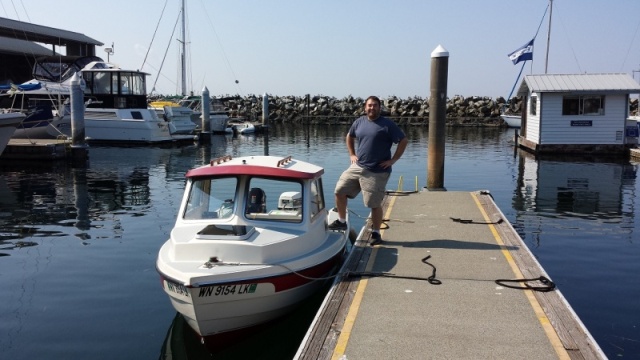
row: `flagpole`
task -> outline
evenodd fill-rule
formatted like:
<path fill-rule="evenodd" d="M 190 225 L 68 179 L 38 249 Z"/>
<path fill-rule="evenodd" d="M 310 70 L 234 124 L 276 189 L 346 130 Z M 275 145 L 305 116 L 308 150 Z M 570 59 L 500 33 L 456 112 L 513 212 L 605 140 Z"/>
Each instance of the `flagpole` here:
<path fill-rule="evenodd" d="M 553 0 L 549 0 L 549 15 L 550 13 L 549 20 L 548 28 L 547 41 L 546 49 L 545 70 L 545 74 L 547 74 L 548 66 L 549 49 L 550 45 L 551 22 L 552 16 L 552 6 Z"/>
<path fill-rule="evenodd" d="M 507 100 L 511 99 L 511 97 L 515 88 L 518 83 L 520 77 L 526 64 L 526 61 L 524 61 L 521 68 L 518 76 L 515 82 L 507 99 Z"/>

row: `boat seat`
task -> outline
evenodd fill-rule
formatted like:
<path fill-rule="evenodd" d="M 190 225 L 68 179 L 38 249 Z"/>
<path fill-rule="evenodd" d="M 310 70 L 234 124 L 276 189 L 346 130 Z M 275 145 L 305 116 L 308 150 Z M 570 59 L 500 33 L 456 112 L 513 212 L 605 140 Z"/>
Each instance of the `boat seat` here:
<path fill-rule="evenodd" d="M 264 191 L 260 188 L 250 188 L 249 195 L 247 201 L 247 207 L 246 212 L 247 214 L 252 213 L 266 213 L 266 195 Z"/>

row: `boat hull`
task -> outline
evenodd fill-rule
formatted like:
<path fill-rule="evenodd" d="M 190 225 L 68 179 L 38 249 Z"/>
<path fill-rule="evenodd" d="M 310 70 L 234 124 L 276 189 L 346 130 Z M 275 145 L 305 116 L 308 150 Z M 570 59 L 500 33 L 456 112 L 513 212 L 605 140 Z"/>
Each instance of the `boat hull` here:
<path fill-rule="evenodd" d="M 172 136 L 167 122 L 158 118 L 154 110 L 146 109 L 128 109 L 92 108 L 86 109 L 84 118 L 85 134 L 89 142 L 116 142 L 139 143 L 156 143 L 169 142 L 179 140 L 193 140 L 193 135 Z"/>
<path fill-rule="evenodd" d="M 256 129 L 254 125 L 249 123 L 244 123 L 246 124 L 237 125 L 236 128 L 237 128 L 239 133 L 242 134 L 248 135 L 249 134 L 254 134 L 256 131 Z"/>
<path fill-rule="evenodd" d="M 223 335 L 228 336 L 234 333 L 242 333 L 289 313 L 299 304 L 320 289 L 326 282 L 327 276 L 334 273 L 338 269 L 344 258 L 346 247 L 331 258 L 313 267 L 299 270 L 297 274 L 289 271 L 280 275 L 264 278 L 256 278 L 231 282 L 213 283 L 198 287 L 186 287 L 160 273 L 162 278 L 163 288 L 169 297 L 174 308 L 182 315 L 193 330 L 202 337 L 211 337 Z M 307 278 L 318 278 L 323 280 L 311 280 Z"/>
<path fill-rule="evenodd" d="M 3 151 L 16 130 L 25 117 L 22 113 L 0 113 L 0 155 Z"/>
<path fill-rule="evenodd" d="M 510 128 L 520 128 L 521 126 L 521 118 L 520 116 L 508 115 L 501 115 L 501 117 Z"/>
<path fill-rule="evenodd" d="M 210 112 L 210 131 L 215 134 L 223 134 L 227 133 L 229 118 L 226 113 L 216 112 Z M 191 117 L 192 122 L 198 126 L 202 128 L 202 121 L 200 112 L 194 111 Z"/>
<path fill-rule="evenodd" d="M 176 104 L 169 102 L 152 102 L 149 109 L 153 109 L 158 117 L 163 119 L 168 122 L 169 130 L 171 135 L 191 135 L 195 133 L 196 125 L 190 120 L 193 113 L 192 109 L 180 106 L 176 106 Z"/>
<path fill-rule="evenodd" d="M 71 118 L 69 114 L 65 116 L 38 120 L 31 120 L 27 119 L 17 128 L 12 137 L 14 138 L 29 139 L 49 139 L 56 138 L 59 136 L 70 136 L 71 132 Z"/>

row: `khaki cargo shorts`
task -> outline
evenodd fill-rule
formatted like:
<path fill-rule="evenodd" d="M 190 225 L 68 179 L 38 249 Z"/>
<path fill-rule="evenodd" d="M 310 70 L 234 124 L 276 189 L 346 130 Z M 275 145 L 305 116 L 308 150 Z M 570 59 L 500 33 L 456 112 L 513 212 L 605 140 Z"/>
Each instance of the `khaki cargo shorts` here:
<path fill-rule="evenodd" d="M 390 176 L 389 172 L 377 173 L 363 168 L 353 163 L 349 168 L 344 171 L 337 182 L 335 190 L 335 194 L 345 195 L 352 200 L 362 191 L 364 205 L 369 208 L 376 208 L 381 207 L 384 199 L 386 189 L 386 185 Z"/>

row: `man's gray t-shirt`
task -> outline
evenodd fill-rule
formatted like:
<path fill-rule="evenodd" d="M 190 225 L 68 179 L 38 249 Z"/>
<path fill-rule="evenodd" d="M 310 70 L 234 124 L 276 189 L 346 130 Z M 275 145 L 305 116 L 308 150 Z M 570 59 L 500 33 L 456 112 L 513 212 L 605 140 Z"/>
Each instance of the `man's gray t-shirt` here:
<path fill-rule="evenodd" d="M 397 143 L 405 137 L 403 131 L 391 120 L 385 117 L 379 117 L 374 121 L 369 120 L 366 116 L 362 116 L 355 120 L 348 132 L 349 136 L 357 139 L 356 152 L 358 159 L 358 165 L 374 172 L 391 172 L 391 167 L 384 169 L 378 165 L 382 162 L 392 158 L 391 151 L 392 144 Z"/>

